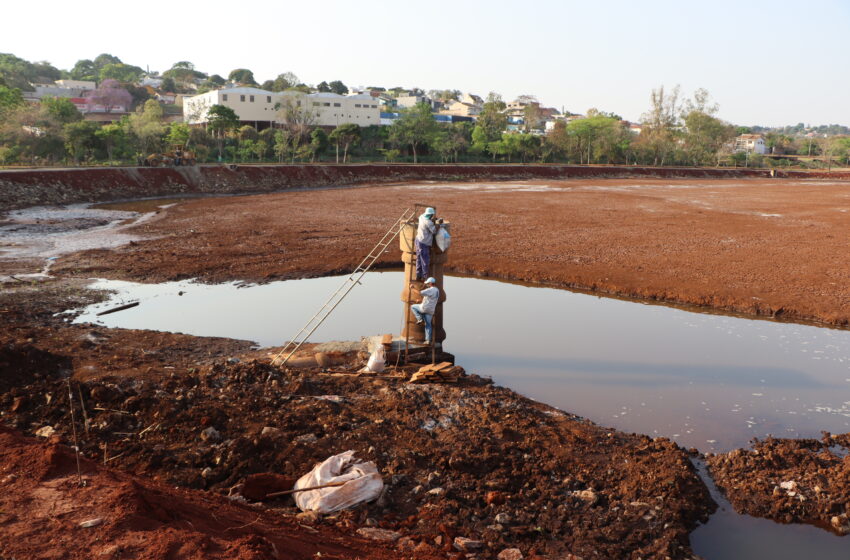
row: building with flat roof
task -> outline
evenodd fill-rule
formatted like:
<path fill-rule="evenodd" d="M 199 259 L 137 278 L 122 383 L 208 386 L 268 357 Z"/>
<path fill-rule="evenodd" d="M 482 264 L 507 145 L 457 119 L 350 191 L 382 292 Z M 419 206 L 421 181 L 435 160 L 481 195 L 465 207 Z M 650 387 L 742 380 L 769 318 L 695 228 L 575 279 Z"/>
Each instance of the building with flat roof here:
<path fill-rule="evenodd" d="M 296 118 L 304 124 L 317 126 L 334 127 L 347 123 L 353 123 L 363 127 L 380 124 L 380 105 L 377 99 L 368 94 L 342 95 L 324 92 L 308 94 L 296 91 L 273 92 L 251 87 L 232 87 L 183 98 L 183 107 L 184 121 L 190 124 L 203 124 L 207 122 L 207 111 L 214 105 L 223 105 L 232 109 L 243 123 L 251 124 L 259 128 L 273 127 L 286 123 L 287 118 Z"/>

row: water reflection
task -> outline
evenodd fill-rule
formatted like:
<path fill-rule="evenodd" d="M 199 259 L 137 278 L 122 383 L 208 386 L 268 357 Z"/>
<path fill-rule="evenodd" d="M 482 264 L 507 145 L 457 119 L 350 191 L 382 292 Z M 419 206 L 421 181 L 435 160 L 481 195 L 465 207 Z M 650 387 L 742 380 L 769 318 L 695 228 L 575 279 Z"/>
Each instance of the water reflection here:
<path fill-rule="evenodd" d="M 746 445 L 751 438 L 771 434 L 781 437 L 819 436 L 821 429 L 837 433 L 850 432 L 850 403 L 846 396 L 850 387 L 850 331 L 705 314 L 557 290 L 460 277 L 446 277 L 446 349 L 456 354 L 461 365 L 536 399 L 618 429 L 670 437 L 681 444 L 705 451 L 722 451 Z M 144 286 L 122 282 L 98 282 L 98 287 L 120 290 L 111 301 L 89 309 L 77 321 L 96 321 L 96 312 L 137 297 L 142 303 L 139 307 L 100 318 L 106 325 L 255 340 L 262 346 L 279 345 L 298 330 L 343 280 L 337 277 L 240 287 L 239 283 L 211 286 L 183 282 Z M 401 331 L 401 272 L 370 273 L 315 334 L 315 340 L 351 340 L 366 335 Z"/>

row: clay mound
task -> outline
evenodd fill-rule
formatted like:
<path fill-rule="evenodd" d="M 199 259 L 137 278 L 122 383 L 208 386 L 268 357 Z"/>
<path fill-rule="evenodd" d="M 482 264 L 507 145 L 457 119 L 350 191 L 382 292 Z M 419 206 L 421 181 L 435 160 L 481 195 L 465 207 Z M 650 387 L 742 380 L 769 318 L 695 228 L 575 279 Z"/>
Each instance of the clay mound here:
<path fill-rule="evenodd" d="M 14 387 L 28 384 L 32 382 L 35 376 L 41 376 L 50 377 L 59 375 L 64 372 L 71 372 L 71 359 L 36 348 L 28 343 L 18 343 L 14 341 L 2 341 L 0 345 L 0 392 L 5 392 Z"/>
<path fill-rule="evenodd" d="M 162 558 L 260 560 L 283 558 L 315 558 L 317 554 L 339 558 L 395 558 L 394 554 L 358 539 L 343 536 L 326 527 L 306 531 L 276 513 L 233 502 L 224 497 L 202 492 L 181 490 L 119 472 L 81 458 L 80 465 L 84 485 L 80 487 L 74 451 L 55 443 L 43 443 L 6 429 L 0 429 L 0 523 L 4 537 L 0 543 L 0 558 L 132 558 L 150 560 Z"/>

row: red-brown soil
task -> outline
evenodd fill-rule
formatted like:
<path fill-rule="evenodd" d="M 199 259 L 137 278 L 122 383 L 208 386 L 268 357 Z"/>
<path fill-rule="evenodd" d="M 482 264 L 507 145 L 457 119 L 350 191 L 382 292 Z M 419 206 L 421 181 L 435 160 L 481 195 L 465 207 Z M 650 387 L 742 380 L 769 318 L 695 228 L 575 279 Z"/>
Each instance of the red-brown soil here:
<path fill-rule="evenodd" d="M 176 558 L 188 560 L 214 559 L 233 560 L 314 559 L 319 552 L 323 558 L 399 558 L 398 554 L 367 541 L 346 535 L 334 527 L 318 525 L 305 532 L 294 517 L 232 501 L 218 494 L 177 489 L 173 486 L 130 475 L 81 458 L 79 475 L 74 451 L 58 442 L 59 438 L 54 436 L 51 443 L 24 437 L 0 426 L 0 557 L 12 559 L 54 558 L 159 560 Z M 80 523 L 100 519 L 94 527 L 83 527 Z"/>
<path fill-rule="evenodd" d="M 850 533 L 850 443 L 850 434 L 834 436 L 825 433 L 823 440 L 807 439 L 796 440 L 771 438 L 755 442 L 750 450 L 736 450 L 725 454 L 710 456 L 707 460 L 711 473 L 737 511 L 786 523 L 809 523 L 829 529 L 839 534 Z"/>
<path fill-rule="evenodd" d="M 576 288 L 611 294 L 710 307 L 727 311 L 845 325 L 850 321 L 850 261 L 846 261 L 846 225 L 850 202 L 850 182 L 800 182 L 754 179 L 744 181 L 704 180 L 671 181 L 605 179 L 540 183 L 562 188 L 531 192 L 507 188 L 461 190 L 428 184 L 284 193 L 188 201 L 168 210 L 163 218 L 129 230 L 153 238 L 114 250 L 91 251 L 60 259 L 55 271 L 63 275 L 108 277 L 151 282 L 187 278 L 213 282 L 236 279 L 261 281 L 325 275 L 352 270 L 398 215 L 415 201 L 431 204 L 452 223 L 454 243 L 447 271 Z M 393 249 L 379 263 L 385 267 L 399 264 L 399 253 Z"/>
<path fill-rule="evenodd" d="M 250 474 L 270 472 L 294 479 L 331 454 L 354 448 L 360 458 L 376 461 L 388 488 L 380 501 L 315 521 L 313 529 L 338 531 L 352 540 L 338 541 L 356 551 L 362 550 L 356 530 L 373 525 L 403 534 L 395 548 L 405 557 L 463 557 L 451 546 L 456 536 L 483 542 L 478 558 L 492 558 L 508 546 L 558 559 L 570 553 L 586 558 L 691 558 L 687 535 L 714 507 L 683 450 L 670 441 L 609 430 L 522 397 L 472 375 L 456 386 L 409 385 L 403 379 L 324 375 L 317 371 L 282 371 L 254 359 L 262 354 L 233 341 L 67 324 L 53 313 L 87 298 L 48 284 L 39 288 L 39 314 L 30 317 L 33 293 L 11 290 L 0 296 L 0 307 L 8 321 L 3 363 L 26 364 L 32 378 L 12 377 L 0 397 L 3 424 L 29 434 L 49 425 L 67 446 L 73 439 L 66 375 L 71 374 L 80 449 L 88 460 L 153 480 L 143 488 L 156 488 L 161 501 L 205 500 L 213 536 L 163 532 L 166 542 L 206 543 L 214 551 L 249 545 L 215 540 L 223 527 L 247 525 L 265 510 L 248 510 L 250 519 L 237 518 L 238 508 L 223 523 L 214 522 L 224 498 L 180 492 L 165 494 L 172 486 L 224 494 L 242 492 L 241 484 Z M 298 530 L 295 507 L 288 501 L 268 502 L 257 534 L 274 543 L 273 524 Z M 85 558 L 78 547 L 93 543 L 63 535 L 71 522 L 53 526 L 46 522 L 38 528 L 55 551 L 66 550 L 71 558 Z M 133 531 L 122 523 L 106 525 L 110 542 L 137 542 Z M 122 500 L 104 501 L 102 517 L 123 520 Z M 159 546 L 137 552 L 139 558 L 168 558 Z M 325 543 L 325 537 L 303 529 L 302 543 Z M 105 365 L 97 376 L 88 371 L 87 353 Z M 16 446 L 7 461 L 17 473 L 23 452 Z M 188 520 L 196 526 L 206 515 L 199 504 Z M 207 441 L 200 433 L 212 426 L 221 436 Z M 19 505 L 13 510 L 22 520 L 34 506 Z M 72 489 L 73 476 L 63 470 L 62 489 Z M 149 341 L 152 354 L 141 351 L 134 339 Z M 88 515 L 74 508 L 73 523 Z M 85 339 L 85 349 L 67 342 Z M 4 378 L 18 367 L 0 369 Z M 278 431 L 262 436 L 264 426 Z M 98 501 L 86 494 L 82 504 Z"/>

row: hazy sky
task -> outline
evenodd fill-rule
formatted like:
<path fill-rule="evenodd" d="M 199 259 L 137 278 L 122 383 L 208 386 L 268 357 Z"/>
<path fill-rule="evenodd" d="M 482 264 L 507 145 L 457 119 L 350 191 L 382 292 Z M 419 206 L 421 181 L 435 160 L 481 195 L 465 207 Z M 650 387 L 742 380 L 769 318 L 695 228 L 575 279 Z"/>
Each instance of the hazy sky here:
<path fill-rule="evenodd" d="M 696 88 L 706 88 L 720 107 L 719 117 L 737 124 L 850 124 L 850 52 L 846 39 L 850 26 L 850 0 L 770 1 L 606 0 L 405 2 L 309 1 L 266 0 L 153 3 L 38 1 L 5 3 L 0 24 L 0 50 L 31 60 L 45 60 L 68 70 L 77 60 L 108 52 L 128 63 L 163 72 L 178 60 L 191 60 L 199 70 L 226 76 L 233 68 L 248 67 L 260 82 L 290 70 L 308 84 L 339 79 L 350 86 L 449 88 L 485 95 L 496 90 L 508 100 L 525 93 L 536 95 L 546 105 L 582 113 L 592 106 L 636 121 L 648 109 L 650 90 L 661 85 L 671 88 L 679 83 L 688 97 Z"/>

